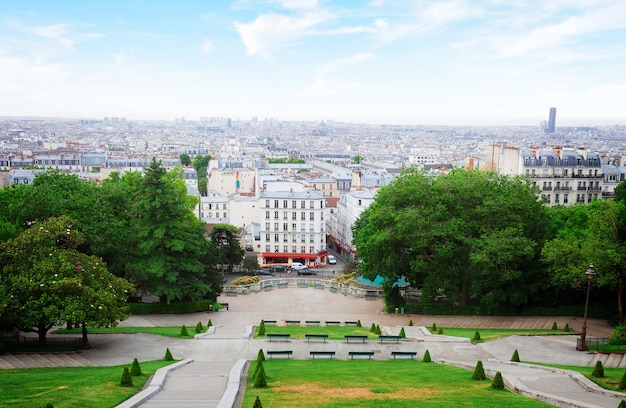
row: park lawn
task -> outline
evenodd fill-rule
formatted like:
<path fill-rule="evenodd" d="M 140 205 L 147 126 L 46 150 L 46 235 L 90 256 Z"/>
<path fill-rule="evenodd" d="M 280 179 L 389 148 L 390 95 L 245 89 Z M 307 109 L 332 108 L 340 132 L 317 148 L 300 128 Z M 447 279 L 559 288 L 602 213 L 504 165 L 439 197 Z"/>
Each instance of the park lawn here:
<path fill-rule="evenodd" d="M 0 370 L 0 407 L 24 408 L 43 407 L 48 403 L 57 408 L 72 408 L 76 407 L 109 408 L 117 405 L 141 390 L 148 379 L 160 368 L 172 364 L 172 361 L 156 360 L 158 361 L 140 362 L 142 372 L 141 376 L 132 377 L 133 386 L 125 387 L 120 385 L 124 366 L 131 370 L 132 362 L 127 365 L 104 367 L 76 367 L 42 368 L 4 369 Z"/>
<path fill-rule="evenodd" d="M 626 372 L 626 369 L 622 368 L 611 368 L 603 367 L 605 377 L 599 378 L 592 376 L 595 366 L 590 367 L 584 366 L 572 366 L 537 363 L 531 363 L 534 364 L 551 367 L 578 372 L 583 375 L 596 384 L 608 390 L 623 392 L 626 390 L 622 389 L 619 389 L 619 383 Z"/>
<path fill-rule="evenodd" d="M 477 381 L 471 379 L 472 372 L 460 368 L 412 360 L 393 360 L 385 361 L 363 360 L 307 360 L 276 359 L 263 361 L 263 365 L 268 386 L 264 388 L 255 388 L 251 376 L 255 369 L 256 361 L 251 362 L 246 390 L 242 407 L 251 408 L 258 395 L 263 406 L 276 407 L 315 407 L 334 408 L 355 407 L 376 408 L 390 406 L 397 408 L 425 408 L 454 407 L 458 406 L 490 408 L 513 407 L 549 407 L 545 403 L 517 395 L 507 390 L 495 390 L 490 387 L 491 380 Z"/>
<path fill-rule="evenodd" d="M 369 328 L 352 326 L 309 326 L 305 327 L 301 326 L 281 326 L 265 325 L 266 334 L 290 334 L 292 339 L 304 339 L 306 334 L 328 334 L 330 340 L 343 340 L 345 335 L 358 335 L 367 336 L 372 339 L 377 339 L 379 336 L 371 332 Z M 263 337 L 265 336 L 258 336 L 255 331 L 255 338 Z"/>
<path fill-rule="evenodd" d="M 177 338 L 188 339 L 193 338 L 196 334 L 195 327 L 187 327 L 188 336 L 182 336 L 181 333 L 182 325 L 180 326 L 143 327 L 138 326 L 136 327 L 115 327 L 93 328 L 88 328 L 88 334 L 100 334 L 143 333 L 159 335 Z M 57 334 L 80 334 L 82 329 L 78 328 L 76 329 L 58 329 L 53 332 Z M 207 326 L 203 326 L 203 333 L 207 331 Z"/>
<path fill-rule="evenodd" d="M 464 337 L 469 339 L 476 343 L 484 342 L 513 335 L 571 335 L 577 333 L 573 331 L 565 332 L 561 330 L 541 329 L 507 329 L 485 328 L 475 329 L 477 328 L 458 328 L 446 327 L 444 328 L 438 328 L 437 330 L 433 331 L 429 328 L 430 332 L 436 335 L 439 329 L 443 331 L 442 335 L 460 337 Z M 477 330 L 480 335 L 480 340 L 473 340 Z"/>

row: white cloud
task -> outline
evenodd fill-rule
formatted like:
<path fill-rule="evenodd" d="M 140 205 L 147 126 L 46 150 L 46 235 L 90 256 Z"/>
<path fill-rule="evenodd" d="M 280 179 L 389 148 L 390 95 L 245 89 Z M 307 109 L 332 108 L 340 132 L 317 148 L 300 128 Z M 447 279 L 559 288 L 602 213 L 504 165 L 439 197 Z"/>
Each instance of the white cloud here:
<path fill-rule="evenodd" d="M 200 48 L 202 54 L 209 54 L 213 49 L 213 43 L 211 40 L 207 39 L 205 39 L 201 45 Z"/>
<path fill-rule="evenodd" d="M 302 92 L 300 96 L 306 98 L 315 98 L 340 94 L 347 93 L 362 86 L 357 81 L 347 81 L 339 78 L 334 79 L 330 78 L 332 74 L 346 67 L 358 64 L 373 58 L 373 54 L 369 53 L 361 53 L 352 55 L 342 58 L 329 61 L 320 66 L 313 83 Z"/>
<path fill-rule="evenodd" d="M 116 54 L 114 58 L 116 66 L 117 65 L 121 65 L 125 64 L 126 60 L 126 54 L 124 49 L 122 49 Z"/>

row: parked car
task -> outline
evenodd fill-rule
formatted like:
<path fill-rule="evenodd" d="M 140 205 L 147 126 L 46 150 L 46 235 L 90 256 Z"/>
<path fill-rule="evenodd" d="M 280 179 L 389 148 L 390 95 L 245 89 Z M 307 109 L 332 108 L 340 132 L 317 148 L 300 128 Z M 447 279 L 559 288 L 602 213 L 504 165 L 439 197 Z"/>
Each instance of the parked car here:
<path fill-rule="evenodd" d="M 328 264 L 335 264 L 337 263 L 336 259 L 333 255 L 329 255 L 327 256 Z"/>
<path fill-rule="evenodd" d="M 289 271 L 290 270 L 286 267 L 281 265 L 275 265 L 271 267 L 270 270 L 273 273 L 288 273 Z"/>
<path fill-rule="evenodd" d="M 306 267 L 305 267 L 298 270 L 297 269 L 297 274 L 300 275 L 317 275 L 312 270 Z"/>
<path fill-rule="evenodd" d="M 252 245 L 248 244 L 245 246 L 245 250 L 248 251 L 253 251 L 253 249 Z"/>
<path fill-rule="evenodd" d="M 254 271 L 254 275 L 259 276 L 274 276 L 274 274 L 272 270 L 262 269 L 263 270 L 258 270 Z"/>
<path fill-rule="evenodd" d="M 307 267 L 305 265 L 299 262 L 292 262 L 291 267 L 291 269 L 296 270 L 300 270 Z"/>

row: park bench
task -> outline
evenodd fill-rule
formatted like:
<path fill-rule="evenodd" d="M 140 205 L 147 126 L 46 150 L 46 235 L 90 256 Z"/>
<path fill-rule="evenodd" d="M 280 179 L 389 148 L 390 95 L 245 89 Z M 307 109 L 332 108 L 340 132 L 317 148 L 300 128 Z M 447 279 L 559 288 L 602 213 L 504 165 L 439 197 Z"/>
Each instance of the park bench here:
<path fill-rule="evenodd" d="M 237 291 L 233 290 L 227 290 L 224 292 L 226 295 L 227 296 L 237 296 Z"/>
<path fill-rule="evenodd" d="M 306 282 L 297 282 L 297 287 L 300 288 L 305 288 L 309 287 L 309 284 Z"/>
<path fill-rule="evenodd" d="M 280 340 L 281 339 L 287 341 L 290 339 L 290 334 L 267 334 L 266 336 L 270 341 L 270 342 L 274 339 Z"/>
<path fill-rule="evenodd" d="M 379 338 L 380 343 L 382 343 L 386 341 L 394 341 L 397 343 L 399 343 L 401 339 L 401 336 L 393 335 L 380 335 Z"/>
<path fill-rule="evenodd" d="M 344 324 L 346 326 L 358 326 L 358 322 L 356 321 L 345 321 Z"/>
<path fill-rule="evenodd" d="M 374 354 L 374 352 L 372 351 L 351 351 L 348 353 L 351 359 L 354 359 L 355 356 L 368 356 L 369 359 L 371 359 Z"/>
<path fill-rule="evenodd" d="M 265 290 L 268 291 L 273 289 L 273 285 L 271 284 L 267 284 L 263 286 L 264 291 Z"/>
<path fill-rule="evenodd" d="M 288 286 L 288 282 L 280 282 L 277 284 L 278 288 L 287 288 Z"/>
<path fill-rule="evenodd" d="M 337 292 L 338 290 L 338 288 L 334 286 L 331 285 L 329 288 L 332 292 Z"/>
<path fill-rule="evenodd" d="M 375 300 L 379 297 L 375 294 L 365 294 L 364 296 L 366 300 Z"/>
<path fill-rule="evenodd" d="M 318 326 L 320 325 L 320 321 L 314 320 L 306 320 L 305 322 L 307 326 Z"/>
<path fill-rule="evenodd" d="M 416 355 L 417 353 L 415 352 L 403 351 L 392 351 L 391 354 L 394 358 L 395 359 L 399 356 L 409 356 L 412 360 Z"/>
<path fill-rule="evenodd" d="M 340 325 L 340 321 L 325 321 L 325 325 L 329 326 L 334 325 L 334 326 L 338 326 Z"/>
<path fill-rule="evenodd" d="M 300 325 L 300 320 L 287 320 L 285 321 L 287 325 Z"/>
<path fill-rule="evenodd" d="M 314 358 L 312 359 L 315 359 L 315 356 L 328 356 L 331 360 L 335 355 L 335 351 L 310 351 L 310 356 Z"/>
<path fill-rule="evenodd" d="M 359 340 L 363 343 L 365 343 L 367 339 L 368 336 L 360 335 L 345 335 L 344 338 L 348 344 L 349 342 L 350 344 L 350 340 Z"/>
<path fill-rule="evenodd" d="M 276 325 L 277 323 L 277 321 L 275 320 L 263 320 L 264 324 L 267 325 Z"/>
<path fill-rule="evenodd" d="M 311 339 L 323 339 L 324 342 L 326 342 L 326 339 L 330 336 L 326 334 L 305 334 L 305 337 L 309 343 Z"/>
<path fill-rule="evenodd" d="M 315 283 L 314 286 L 315 289 L 324 289 L 325 287 L 325 285 L 320 283 Z"/>
<path fill-rule="evenodd" d="M 220 304 L 222 307 L 223 308 L 227 310 L 229 310 L 229 304 L 227 303 L 220 303 Z"/>
<path fill-rule="evenodd" d="M 279 350 L 277 351 L 273 350 L 271 351 L 267 351 L 268 356 L 271 358 L 276 355 L 286 355 L 288 359 L 289 358 L 292 356 L 293 352 L 292 350 Z"/>

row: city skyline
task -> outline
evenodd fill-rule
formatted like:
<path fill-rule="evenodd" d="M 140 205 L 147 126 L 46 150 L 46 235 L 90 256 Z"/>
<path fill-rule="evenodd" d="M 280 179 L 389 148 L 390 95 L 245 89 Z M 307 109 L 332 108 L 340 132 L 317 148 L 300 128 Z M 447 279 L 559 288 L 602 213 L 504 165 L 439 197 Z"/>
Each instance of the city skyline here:
<path fill-rule="evenodd" d="M 626 61 L 626 3 L 607 1 L 526 1 L 511 5 L 498 1 L 467 1 L 419 2 L 378 0 L 355 2 L 285 0 L 213 2 L 187 1 L 182 3 L 137 1 L 121 3 L 49 2 L 29 0 L 4 6 L 0 14 L 0 116 L 123 117 L 147 120 L 220 116 L 236 119 L 275 117 L 286 120 L 330 120 L 361 123 L 456 125 L 539 125 L 550 106 L 559 108 L 558 126 L 626 124 L 621 96 L 626 90 L 623 68 Z"/>

